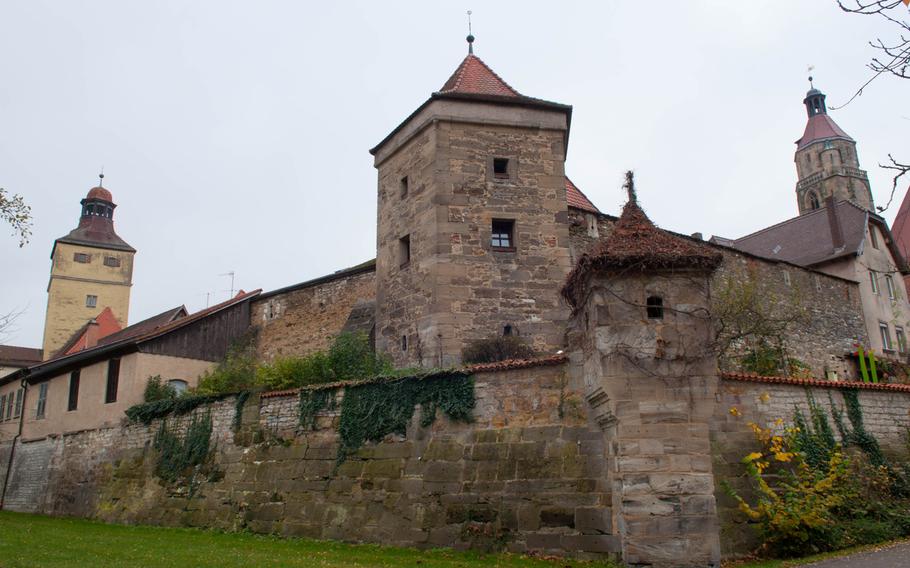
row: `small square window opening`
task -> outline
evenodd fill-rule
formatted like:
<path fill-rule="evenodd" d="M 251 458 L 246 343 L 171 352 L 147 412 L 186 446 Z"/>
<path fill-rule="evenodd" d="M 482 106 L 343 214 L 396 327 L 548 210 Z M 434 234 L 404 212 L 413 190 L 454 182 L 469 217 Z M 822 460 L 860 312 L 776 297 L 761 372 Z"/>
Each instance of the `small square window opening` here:
<path fill-rule="evenodd" d="M 500 220 L 494 219 L 492 222 L 491 245 L 494 250 L 515 250 L 514 233 L 514 220 Z"/>
<path fill-rule="evenodd" d="M 74 253 L 74 261 L 80 263 L 90 263 L 91 258 L 91 254 L 82 253 Z"/>
<path fill-rule="evenodd" d="M 406 235 L 399 239 L 399 263 L 400 267 L 404 267 L 408 265 L 410 261 L 411 257 L 411 248 L 410 235 Z"/>
<path fill-rule="evenodd" d="M 97 296 L 95 295 L 87 295 L 85 305 L 89 308 L 93 308 L 97 306 Z"/>
<path fill-rule="evenodd" d="M 104 265 L 110 267 L 120 267 L 121 263 L 120 259 L 116 257 L 106 256 L 104 259 Z"/>
<path fill-rule="evenodd" d="M 506 158 L 493 158 L 493 177 L 497 179 L 505 179 L 509 178 L 509 160 Z"/>
<path fill-rule="evenodd" d="M 651 296 L 647 298 L 646 305 L 647 317 L 650 319 L 663 319 L 664 315 L 663 301 L 661 297 L 657 296 Z"/>

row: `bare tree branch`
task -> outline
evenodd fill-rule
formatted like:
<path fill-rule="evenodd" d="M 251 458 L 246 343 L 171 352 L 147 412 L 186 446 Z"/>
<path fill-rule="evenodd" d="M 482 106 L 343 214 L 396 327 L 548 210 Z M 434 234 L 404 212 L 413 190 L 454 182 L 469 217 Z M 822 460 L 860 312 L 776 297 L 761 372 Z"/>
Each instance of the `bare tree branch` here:
<path fill-rule="evenodd" d="M 888 157 L 891 162 L 891 165 L 879 163 L 879 167 L 881 168 L 898 172 L 893 178 L 892 187 L 888 202 L 884 207 L 878 206 L 877 208 L 879 212 L 883 212 L 891 205 L 898 187 L 898 182 L 900 178 L 910 172 L 910 164 L 903 164 L 896 161 L 889 152 Z"/>

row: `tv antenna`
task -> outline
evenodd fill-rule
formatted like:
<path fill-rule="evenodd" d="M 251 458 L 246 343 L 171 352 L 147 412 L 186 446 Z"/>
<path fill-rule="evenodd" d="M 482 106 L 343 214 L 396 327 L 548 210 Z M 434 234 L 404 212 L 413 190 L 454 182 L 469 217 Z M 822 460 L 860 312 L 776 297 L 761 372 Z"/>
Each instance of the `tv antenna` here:
<path fill-rule="evenodd" d="M 233 298 L 234 296 L 234 292 L 235 288 L 234 284 L 235 280 L 235 272 L 233 271 L 228 271 L 230 272 L 223 273 L 218 276 L 230 276 L 231 280 L 230 293 L 229 299 Z"/>

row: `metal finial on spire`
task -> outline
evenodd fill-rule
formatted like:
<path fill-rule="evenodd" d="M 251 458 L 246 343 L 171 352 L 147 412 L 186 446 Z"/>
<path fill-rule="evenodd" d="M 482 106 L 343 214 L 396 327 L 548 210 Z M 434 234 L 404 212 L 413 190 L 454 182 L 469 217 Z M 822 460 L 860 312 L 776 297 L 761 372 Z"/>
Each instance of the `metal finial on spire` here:
<path fill-rule="evenodd" d="M 475 39 L 472 33 L 472 27 L 471 20 L 472 10 L 467 10 L 468 21 L 469 33 L 466 39 L 467 39 L 469 51 L 469 54 L 473 54 L 473 43 Z"/>
<path fill-rule="evenodd" d="M 814 69 L 814 65 L 808 65 L 808 66 L 807 70 L 809 74 L 808 79 L 810 83 L 810 89 L 814 88 L 813 81 L 813 77 L 811 74 Z"/>
<path fill-rule="evenodd" d="M 628 202 L 637 202 L 637 197 L 636 192 L 634 186 L 634 173 L 630 170 L 626 172 L 625 177 L 626 181 L 623 187 L 627 191 L 628 195 Z"/>
<path fill-rule="evenodd" d="M 103 169 L 104 167 L 102 166 L 98 178 L 99 176 L 99 187 L 103 187 L 103 182 L 104 176 Z"/>

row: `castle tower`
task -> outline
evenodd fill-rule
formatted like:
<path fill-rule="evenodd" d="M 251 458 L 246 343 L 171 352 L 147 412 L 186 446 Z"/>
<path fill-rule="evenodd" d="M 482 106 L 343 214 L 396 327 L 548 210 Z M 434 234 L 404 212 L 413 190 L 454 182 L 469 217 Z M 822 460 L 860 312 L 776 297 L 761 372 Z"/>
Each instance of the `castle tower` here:
<path fill-rule="evenodd" d="M 114 204 L 110 191 L 100 186 L 91 189 L 81 202 L 82 208 L 78 227 L 55 241 L 51 255 L 52 262 L 43 345 L 44 359 L 51 358 L 78 330 L 109 306 L 121 327 L 127 327 L 130 292 L 132 282 L 133 258 L 136 251 L 115 233 L 113 223 Z"/>
<path fill-rule="evenodd" d="M 874 211 L 874 204 L 866 172 L 860 169 L 856 149 L 856 142 L 841 129 L 828 114 L 824 94 L 813 87 L 807 94 L 803 102 L 806 107 L 808 119 L 804 134 L 797 142 L 795 157 L 799 180 L 796 186 L 799 213 L 804 214 L 820 207 L 830 195 L 837 201 L 849 200 L 870 211 Z"/>
<path fill-rule="evenodd" d="M 521 95 L 470 51 L 445 84 L 371 151 L 378 176 L 377 291 L 376 349 L 391 356 L 397 365 L 445 366 L 460 363 L 462 348 L 472 340 L 504 335 L 519 335 L 540 352 L 554 352 L 563 346 L 563 325 L 569 312 L 558 296 L 558 285 L 569 271 L 568 217 L 564 168 L 572 107 Z"/>

